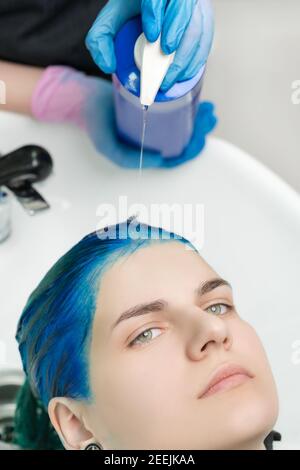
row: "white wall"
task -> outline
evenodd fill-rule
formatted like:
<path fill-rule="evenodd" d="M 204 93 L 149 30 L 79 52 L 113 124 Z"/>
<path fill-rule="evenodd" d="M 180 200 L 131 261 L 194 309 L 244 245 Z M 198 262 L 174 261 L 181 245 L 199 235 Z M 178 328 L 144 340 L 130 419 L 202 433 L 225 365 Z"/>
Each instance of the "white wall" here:
<path fill-rule="evenodd" d="M 204 98 L 212 100 L 216 103 L 220 122 L 215 134 L 243 148 L 275 171 L 300 192 L 300 105 L 291 104 L 292 83 L 300 78 L 300 0 L 213 0 L 216 19 L 216 36 L 212 55 L 210 61 L 204 91 Z"/>

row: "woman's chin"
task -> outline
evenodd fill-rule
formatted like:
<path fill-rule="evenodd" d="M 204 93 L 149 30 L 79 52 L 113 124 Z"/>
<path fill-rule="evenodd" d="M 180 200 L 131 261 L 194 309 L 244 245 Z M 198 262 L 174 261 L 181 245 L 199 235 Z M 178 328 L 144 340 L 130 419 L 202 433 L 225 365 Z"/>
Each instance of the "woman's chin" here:
<path fill-rule="evenodd" d="M 254 378 L 239 385 L 226 390 L 221 390 L 198 400 L 198 407 L 199 415 L 202 419 L 202 423 L 206 423 L 205 429 L 208 434 L 214 435 L 214 440 L 213 447 L 218 449 L 259 448 L 264 449 L 263 441 L 272 430 L 276 422 L 278 415 L 278 401 L 276 392 L 270 394 L 270 388 L 264 389 L 258 386 Z"/>

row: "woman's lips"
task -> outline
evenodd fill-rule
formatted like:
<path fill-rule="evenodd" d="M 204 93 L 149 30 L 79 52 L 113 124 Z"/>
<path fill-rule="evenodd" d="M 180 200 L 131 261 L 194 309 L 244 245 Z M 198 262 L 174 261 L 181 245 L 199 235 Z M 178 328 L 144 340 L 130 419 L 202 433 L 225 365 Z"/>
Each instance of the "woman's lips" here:
<path fill-rule="evenodd" d="M 218 392 L 228 390 L 236 387 L 247 381 L 254 376 L 248 371 L 240 366 L 236 365 L 227 365 L 221 367 L 214 373 L 212 378 L 207 386 L 198 398 L 204 398 L 214 394 Z"/>

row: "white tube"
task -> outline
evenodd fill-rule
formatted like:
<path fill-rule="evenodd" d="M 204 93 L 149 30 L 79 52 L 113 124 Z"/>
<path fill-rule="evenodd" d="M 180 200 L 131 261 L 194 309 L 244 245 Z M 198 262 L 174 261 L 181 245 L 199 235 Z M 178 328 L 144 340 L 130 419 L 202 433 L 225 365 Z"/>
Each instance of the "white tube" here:
<path fill-rule="evenodd" d="M 156 96 L 169 68 L 173 61 L 175 56 L 175 52 L 169 55 L 164 54 L 161 48 L 161 35 L 156 42 L 150 44 L 143 33 L 137 40 L 134 53 L 136 65 L 141 71 L 141 89 L 140 98 L 142 106 L 151 106 L 155 100 Z"/>

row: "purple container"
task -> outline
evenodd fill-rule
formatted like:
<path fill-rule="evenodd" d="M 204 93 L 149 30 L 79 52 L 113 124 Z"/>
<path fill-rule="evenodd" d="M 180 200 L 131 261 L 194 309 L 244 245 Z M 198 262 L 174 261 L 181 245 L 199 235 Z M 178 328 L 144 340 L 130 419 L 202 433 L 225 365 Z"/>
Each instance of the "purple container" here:
<path fill-rule="evenodd" d="M 167 93 L 159 91 L 154 104 L 147 110 L 147 126 L 145 140 L 145 149 L 158 152 L 165 158 L 175 158 L 180 156 L 189 143 L 193 134 L 195 122 L 205 70 L 205 65 L 193 79 L 175 84 Z M 116 123 L 119 137 L 132 145 L 140 147 L 141 143 L 143 122 L 143 111 L 140 101 L 140 72 L 135 63 L 134 54 L 135 43 L 143 30 L 140 16 L 128 21 L 115 38 L 115 47 L 117 62 L 117 70 L 113 76 Z"/>

